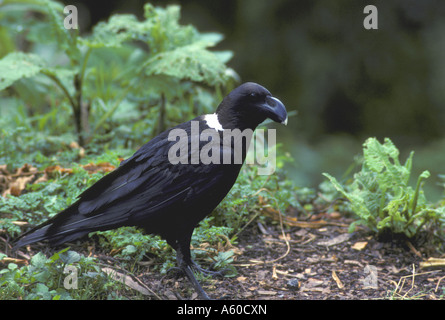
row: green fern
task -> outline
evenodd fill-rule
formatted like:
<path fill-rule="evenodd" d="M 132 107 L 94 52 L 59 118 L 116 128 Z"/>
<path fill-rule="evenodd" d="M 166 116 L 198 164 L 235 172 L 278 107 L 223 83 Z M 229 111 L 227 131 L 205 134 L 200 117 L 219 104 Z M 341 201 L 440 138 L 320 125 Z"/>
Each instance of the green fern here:
<path fill-rule="evenodd" d="M 352 183 L 345 186 L 340 184 L 335 178 L 328 174 L 324 174 L 338 191 L 349 200 L 352 211 L 358 215 L 359 219 L 350 226 L 351 231 L 358 224 L 363 224 L 378 233 L 389 231 L 393 233 L 400 233 L 410 237 L 416 236 L 425 224 L 443 219 L 442 209 L 435 208 L 427 202 L 422 187 L 423 181 L 431 175 L 427 170 L 419 175 L 415 189 L 409 185 L 412 163 L 413 153 L 412 151 L 403 165 L 398 161 L 399 151 L 388 137 L 382 145 L 376 138 L 369 138 L 364 144 L 362 170 L 355 174 Z"/>

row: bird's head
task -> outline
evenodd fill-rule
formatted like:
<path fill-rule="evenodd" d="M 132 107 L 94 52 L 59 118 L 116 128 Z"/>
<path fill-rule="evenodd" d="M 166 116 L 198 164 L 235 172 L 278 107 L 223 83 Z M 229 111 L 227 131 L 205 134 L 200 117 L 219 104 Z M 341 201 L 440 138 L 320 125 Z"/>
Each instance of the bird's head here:
<path fill-rule="evenodd" d="M 216 112 L 219 122 L 224 129 L 238 129 L 243 130 L 247 128 L 254 130 L 258 125 L 268 118 L 278 123 L 287 124 L 287 112 L 285 107 L 281 101 L 271 95 L 271 93 L 264 87 L 255 83 L 247 82 L 234 89 L 223 99 Z"/>

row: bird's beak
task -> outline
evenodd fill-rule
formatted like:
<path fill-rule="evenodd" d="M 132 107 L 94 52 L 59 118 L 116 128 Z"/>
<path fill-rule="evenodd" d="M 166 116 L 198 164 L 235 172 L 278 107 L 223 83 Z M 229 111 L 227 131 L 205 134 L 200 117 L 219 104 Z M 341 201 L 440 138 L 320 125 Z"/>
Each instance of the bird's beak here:
<path fill-rule="evenodd" d="M 279 123 L 286 125 L 288 121 L 288 117 L 286 109 L 283 103 L 278 99 L 272 96 L 270 96 L 266 98 L 266 104 L 265 102 L 264 107 L 268 112 L 268 117 L 272 120 Z"/>

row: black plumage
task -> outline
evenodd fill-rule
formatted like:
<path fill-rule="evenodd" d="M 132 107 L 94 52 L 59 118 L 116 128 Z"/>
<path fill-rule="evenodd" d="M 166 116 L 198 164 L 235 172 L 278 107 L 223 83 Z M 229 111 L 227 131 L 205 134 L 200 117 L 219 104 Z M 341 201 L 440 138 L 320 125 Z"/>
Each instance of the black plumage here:
<path fill-rule="evenodd" d="M 211 213 L 227 194 L 235 182 L 243 163 L 234 163 L 234 140 L 224 143 L 221 138 L 217 144 L 221 162 L 205 164 L 191 160 L 209 141 L 201 141 L 200 135 L 206 128 L 217 137 L 222 137 L 224 131 L 236 129 L 242 130 L 249 129 L 253 130 L 267 118 L 280 123 L 287 123 L 287 114 L 284 105 L 265 88 L 255 83 L 245 83 L 235 89 L 224 98 L 213 115 L 203 115 L 165 131 L 144 145 L 131 157 L 123 161 L 117 169 L 105 176 L 83 192 L 75 203 L 49 220 L 20 236 L 15 245 L 16 248 L 39 241 L 47 240 L 53 246 L 77 239 L 91 232 L 107 230 L 125 226 L 135 226 L 143 228 L 146 233 L 160 235 L 176 250 L 178 267 L 186 274 L 201 298 L 209 298 L 194 277 L 192 270 L 204 271 L 192 262 L 190 252 L 190 242 L 192 233 L 197 224 L 206 216 Z M 185 152 L 182 156 L 182 163 L 173 164 L 169 156 L 176 155 L 169 152 L 179 139 L 171 139 L 174 128 L 186 133 Z M 228 155 L 232 162 L 224 165 L 222 158 Z M 195 125 L 199 125 L 199 131 L 193 130 L 193 120 Z M 243 140 L 243 150 L 247 150 L 247 143 Z M 242 162 L 246 158 L 243 151 Z"/>

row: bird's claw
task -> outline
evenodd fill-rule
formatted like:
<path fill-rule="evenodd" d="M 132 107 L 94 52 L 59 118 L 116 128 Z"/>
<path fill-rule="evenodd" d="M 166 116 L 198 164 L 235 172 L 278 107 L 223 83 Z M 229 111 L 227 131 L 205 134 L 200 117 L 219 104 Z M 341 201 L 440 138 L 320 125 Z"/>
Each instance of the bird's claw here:
<path fill-rule="evenodd" d="M 190 267 L 195 271 L 199 272 L 206 276 L 217 277 L 223 277 L 227 271 L 226 269 L 216 271 L 205 269 L 193 262 L 193 263 Z"/>

